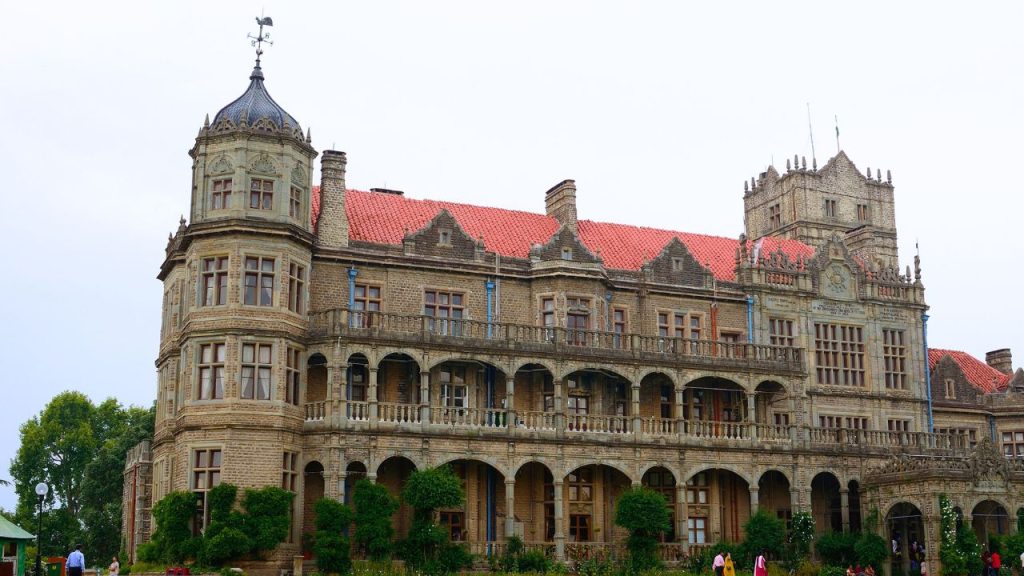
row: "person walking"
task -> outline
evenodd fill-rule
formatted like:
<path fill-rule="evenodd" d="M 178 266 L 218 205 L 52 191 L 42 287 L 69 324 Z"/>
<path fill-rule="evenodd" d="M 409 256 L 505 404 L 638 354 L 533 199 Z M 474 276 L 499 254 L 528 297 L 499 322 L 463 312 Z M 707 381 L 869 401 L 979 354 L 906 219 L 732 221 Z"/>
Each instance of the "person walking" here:
<path fill-rule="evenodd" d="M 731 556 L 731 553 L 727 552 L 725 555 L 724 565 L 723 572 L 724 576 L 736 576 L 735 567 L 734 563 Z"/>
<path fill-rule="evenodd" d="M 1001 557 L 997 549 L 994 547 L 991 556 L 991 572 L 992 576 L 998 576 L 1001 566 Z"/>
<path fill-rule="evenodd" d="M 73 552 L 68 556 L 66 565 L 68 574 L 68 576 L 82 576 L 85 565 L 85 560 L 84 555 L 82 552 L 82 544 L 78 544 Z"/>
<path fill-rule="evenodd" d="M 111 563 L 108 568 L 109 576 L 119 576 L 120 565 L 118 557 L 114 556 Z"/>
<path fill-rule="evenodd" d="M 767 564 L 766 557 L 766 551 L 763 549 L 757 557 L 755 561 L 753 576 L 768 576 Z"/>
<path fill-rule="evenodd" d="M 712 566 L 715 576 L 724 576 L 724 572 L 725 562 L 723 553 L 721 551 L 714 557 Z"/>

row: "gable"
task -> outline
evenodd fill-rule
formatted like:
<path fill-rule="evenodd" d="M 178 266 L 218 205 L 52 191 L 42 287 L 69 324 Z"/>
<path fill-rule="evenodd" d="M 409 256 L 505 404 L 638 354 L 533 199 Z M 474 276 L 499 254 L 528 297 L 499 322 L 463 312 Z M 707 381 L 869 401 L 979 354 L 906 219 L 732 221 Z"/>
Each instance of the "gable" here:
<path fill-rule="evenodd" d="M 653 282 L 701 287 L 706 287 L 712 275 L 710 271 L 698 262 L 678 237 L 673 237 L 657 256 L 649 262 L 650 278 Z"/>

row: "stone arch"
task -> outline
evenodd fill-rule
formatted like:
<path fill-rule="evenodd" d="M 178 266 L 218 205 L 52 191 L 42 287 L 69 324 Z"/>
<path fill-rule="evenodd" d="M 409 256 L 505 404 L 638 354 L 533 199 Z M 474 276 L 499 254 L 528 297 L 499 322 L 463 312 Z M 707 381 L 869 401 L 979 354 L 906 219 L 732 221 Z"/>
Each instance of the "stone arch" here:
<path fill-rule="evenodd" d="M 645 379 L 650 376 L 657 375 L 663 376 L 670 381 L 673 385 L 674 388 L 680 380 L 677 373 L 672 370 L 668 370 L 657 367 L 647 367 L 637 372 L 636 377 L 636 381 L 642 384 Z"/>
<path fill-rule="evenodd" d="M 302 534 L 313 534 L 316 530 L 316 524 L 315 503 L 325 495 L 324 465 L 318 460 L 310 460 L 305 465 L 303 470 L 302 529 Z"/>
<path fill-rule="evenodd" d="M 399 352 L 393 352 L 380 356 L 377 365 L 377 388 L 378 400 L 383 403 L 398 404 L 420 404 L 420 382 L 421 366 L 414 356 Z"/>
<path fill-rule="evenodd" d="M 818 533 L 837 532 L 842 532 L 843 528 L 841 500 L 841 491 L 843 485 L 835 473 L 828 471 L 821 471 L 812 476 L 811 487 L 811 511 Z"/>
<path fill-rule="evenodd" d="M 408 357 L 421 365 L 424 354 L 422 350 L 418 350 L 411 348 L 398 347 L 396 348 L 376 348 L 362 352 L 370 361 L 370 366 L 380 369 L 380 363 L 386 358 L 393 355 L 403 355 Z"/>
<path fill-rule="evenodd" d="M 561 478 L 565 478 L 574 471 L 587 466 L 606 466 L 619 472 L 625 476 L 630 481 L 631 485 L 634 481 L 634 471 L 630 470 L 617 461 L 613 460 L 603 461 L 587 460 L 579 461 L 575 464 L 569 464 L 555 474 L 557 479 L 561 473 Z"/>
<path fill-rule="evenodd" d="M 347 464 L 344 472 L 345 476 L 343 482 L 343 503 L 348 504 L 352 503 L 352 495 L 356 484 L 361 480 L 367 478 L 368 474 L 368 469 L 364 462 L 358 461 L 351 461 Z"/>
<path fill-rule="evenodd" d="M 368 410 L 365 404 L 368 400 L 370 375 L 369 370 L 372 365 L 368 356 L 360 352 L 355 352 L 348 355 L 343 367 L 345 371 L 345 389 L 340 392 L 341 396 L 349 404 L 346 404 L 347 417 L 359 420 L 364 420 L 368 418 Z M 361 405 L 354 405 L 350 403 L 364 403 Z"/>
<path fill-rule="evenodd" d="M 627 433 L 631 431 L 633 414 L 632 391 L 633 382 L 620 371 L 589 365 L 567 372 L 564 385 L 566 430 L 579 431 L 595 430 L 594 424 L 603 427 L 601 431 L 620 433 Z"/>
<path fill-rule="evenodd" d="M 669 529 L 658 536 L 662 542 L 672 542 L 676 540 L 677 536 L 676 532 L 677 526 L 676 506 L 678 497 L 678 487 L 681 483 L 678 473 L 669 467 L 658 463 L 649 466 L 639 475 L 641 486 L 659 493 L 665 499 L 670 518 Z"/>
<path fill-rule="evenodd" d="M 554 486 L 555 481 L 550 464 L 536 459 L 526 459 L 514 471 L 514 492 L 515 512 L 512 517 L 513 522 L 518 523 L 522 528 L 523 540 L 537 542 L 552 542 L 555 534 L 555 504 L 553 500 Z"/>
<path fill-rule="evenodd" d="M 647 472 L 654 468 L 660 467 L 665 469 L 672 473 L 678 483 L 684 481 L 678 466 L 661 461 L 650 461 L 645 463 L 644 463 L 638 471 L 638 475 L 642 478 Z"/>
<path fill-rule="evenodd" d="M 517 475 L 527 466 L 531 464 L 536 464 L 541 466 L 554 476 L 556 468 L 552 463 L 543 458 L 533 457 L 522 459 L 519 463 L 512 466 L 511 477 Z"/>
<path fill-rule="evenodd" d="M 509 477 L 509 471 L 507 467 L 498 462 L 496 458 L 483 454 L 477 453 L 472 455 L 466 454 L 449 455 L 451 454 L 441 455 L 437 461 L 432 464 L 433 468 L 447 465 L 457 461 L 474 461 L 489 465 L 504 477 Z"/>
<path fill-rule="evenodd" d="M 777 468 L 771 468 L 762 472 L 758 478 L 758 507 L 784 517 L 792 513 L 792 481 L 783 471 Z"/>
<path fill-rule="evenodd" d="M 670 434 L 676 430 L 675 421 L 677 413 L 676 391 L 676 381 L 670 373 L 662 370 L 648 369 L 644 376 L 637 378 L 640 396 L 639 409 L 639 415 L 644 421 L 644 432 L 659 434 Z"/>
<path fill-rule="evenodd" d="M 905 573 L 909 573 L 910 559 L 907 552 L 913 542 L 928 542 L 928 536 L 920 503 L 911 498 L 902 498 L 890 506 L 885 516 L 885 533 L 893 544 L 894 549 L 899 551 L 898 555 L 892 555 L 891 559 L 894 565 Z"/>
<path fill-rule="evenodd" d="M 727 471 L 736 475 L 746 482 L 748 486 L 752 483 L 752 479 L 750 475 L 742 471 L 738 466 L 727 463 L 700 463 L 688 468 L 684 473 L 683 478 L 687 481 L 700 472 L 719 469 Z"/>
<path fill-rule="evenodd" d="M 514 366 L 514 370 L 510 370 L 509 373 L 514 374 L 529 366 L 539 366 L 544 368 L 554 376 L 557 372 L 556 368 L 554 363 L 549 362 L 545 359 L 531 359 L 527 361 L 521 361 L 517 360 L 512 364 L 510 364 L 510 368 Z"/>
<path fill-rule="evenodd" d="M 627 372 L 622 370 L 623 366 L 588 362 L 572 362 L 564 365 L 563 370 L 562 379 L 568 378 L 577 373 L 585 373 L 611 375 L 623 380 L 631 385 L 639 380 L 635 380 L 635 370 L 631 369 Z"/>
<path fill-rule="evenodd" d="M 786 424 L 775 419 L 775 414 L 785 414 L 780 418 L 788 422 L 791 412 L 790 402 L 786 402 L 789 396 L 789 391 L 783 383 L 778 380 L 763 380 L 754 387 L 755 407 L 755 421 L 759 424 Z"/>
<path fill-rule="evenodd" d="M 515 394 L 510 408 L 515 410 L 517 420 L 514 424 L 518 427 L 536 429 L 555 430 L 554 414 L 558 408 L 558 400 L 555 394 L 555 373 L 549 364 L 541 362 L 532 362 L 521 364 L 511 376 L 514 382 Z"/>
<path fill-rule="evenodd" d="M 328 358 L 323 354 L 318 352 L 308 355 L 306 363 L 306 373 L 303 379 L 302 384 L 305 388 L 300 397 L 304 398 L 303 402 L 308 403 L 322 402 L 328 399 L 328 391 L 329 387 L 328 376 Z M 289 395 L 298 391 L 288 390 Z M 290 383 L 286 382 L 285 384 L 286 388 Z"/>
<path fill-rule="evenodd" d="M 457 353 L 455 354 L 450 354 L 440 357 L 431 357 L 429 361 L 429 365 L 425 370 L 432 372 L 446 362 L 461 363 L 482 364 L 491 366 L 503 373 L 507 375 L 509 367 L 508 362 L 492 362 L 493 358 L 490 357 L 486 360 L 464 354 Z"/>
<path fill-rule="evenodd" d="M 702 380 L 711 380 L 727 382 L 745 394 L 750 394 L 749 384 L 743 384 L 745 378 L 738 374 L 711 372 L 696 372 L 686 374 L 680 381 L 684 387 L 689 387 Z"/>
<path fill-rule="evenodd" d="M 391 519 L 397 538 L 403 538 L 407 535 L 412 519 L 412 508 L 401 499 L 401 493 L 409 476 L 413 472 L 419 469 L 418 465 L 406 455 L 396 454 L 382 460 L 376 468 L 376 483 L 385 486 L 390 494 L 400 501 L 400 506 Z"/>
<path fill-rule="evenodd" d="M 733 466 L 716 463 L 694 466 L 685 478 L 688 506 L 692 509 L 704 508 L 706 513 L 703 517 L 703 526 L 690 527 L 703 534 L 704 543 L 714 543 L 722 541 L 738 542 L 745 537 L 743 526 L 752 514 L 750 489 L 751 485 L 749 476 L 737 470 Z"/>
<path fill-rule="evenodd" d="M 629 474 L 608 462 L 600 463 L 587 463 L 570 469 L 562 479 L 565 487 L 563 509 L 567 510 L 568 527 L 565 532 L 569 541 L 618 542 L 628 534 L 614 524 L 614 508 L 622 494 L 631 488 L 633 482 Z"/>
<path fill-rule="evenodd" d="M 463 454 L 452 458 L 446 458 L 437 466 L 448 466 L 462 482 L 467 495 L 460 508 L 454 509 L 444 509 L 439 512 L 441 526 L 449 531 L 449 538 L 454 541 L 494 542 L 505 536 L 507 526 L 498 519 L 505 517 L 507 501 L 506 494 L 505 472 L 489 461 L 476 455 Z"/>
<path fill-rule="evenodd" d="M 971 524 L 979 542 L 988 543 L 990 535 L 1004 535 L 1010 533 L 1010 519 L 1007 506 L 994 498 L 986 498 L 979 501 L 972 507 L 971 516 Z"/>

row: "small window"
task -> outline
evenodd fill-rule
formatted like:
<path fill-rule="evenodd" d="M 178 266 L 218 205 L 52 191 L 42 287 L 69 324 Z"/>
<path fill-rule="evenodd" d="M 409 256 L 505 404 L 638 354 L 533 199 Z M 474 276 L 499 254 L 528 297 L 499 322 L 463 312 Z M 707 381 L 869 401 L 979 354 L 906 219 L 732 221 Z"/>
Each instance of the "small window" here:
<path fill-rule="evenodd" d="M 245 261 L 244 288 L 244 296 L 243 301 L 245 305 L 273 306 L 275 260 L 271 258 L 247 257 Z"/>
<path fill-rule="evenodd" d="M 672 257 L 672 270 L 675 272 L 679 272 L 684 270 L 685 266 L 685 259 L 680 257 Z"/>
<path fill-rule="evenodd" d="M 256 179 L 252 179 L 250 189 L 250 209 L 271 210 L 273 207 L 273 186 L 274 184 L 272 180 Z"/>
<path fill-rule="evenodd" d="M 768 214 L 769 225 L 770 229 L 776 229 L 781 227 L 781 204 L 775 204 L 769 207 Z"/>
<path fill-rule="evenodd" d="M 956 387 L 954 379 L 945 379 L 945 395 L 946 399 L 956 399 Z"/>
<path fill-rule="evenodd" d="M 857 217 L 860 222 L 866 222 L 870 219 L 870 215 L 869 206 L 865 204 L 857 204 Z"/>
<path fill-rule="evenodd" d="M 827 218 L 833 219 L 838 217 L 838 213 L 837 200 L 833 199 L 824 199 L 824 216 Z"/>
<path fill-rule="evenodd" d="M 272 346 L 268 344 L 242 344 L 242 357 L 241 378 L 242 382 L 241 399 L 269 400 L 271 392 L 272 350 Z"/>
<path fill-rule="evenodd" d="M 563 260 L 573 260 L 573 251 L 571 247 L 563 247 L 561 250 L 561 256 Z"/>
<path fill-rule="evenodd" d="M 303 218 L 302 207 L 302 191 L 299 187 L 292 186 L 290 191 L 289 208 L 289 215 L 293 218 Z"/>
<path fill-rule="evenodd" d="M 439 235 L 438 244 L 444 246 L 451 246 L 451 230 L 445 229 L 439 229 Z"/>
<path fill-rule="evenodd" d="M 213 210 L 229 209 L 232 189 L 232 179 L 221 179 L 213 181 L 212 186 L 212 192 L 211 197 Z"/>

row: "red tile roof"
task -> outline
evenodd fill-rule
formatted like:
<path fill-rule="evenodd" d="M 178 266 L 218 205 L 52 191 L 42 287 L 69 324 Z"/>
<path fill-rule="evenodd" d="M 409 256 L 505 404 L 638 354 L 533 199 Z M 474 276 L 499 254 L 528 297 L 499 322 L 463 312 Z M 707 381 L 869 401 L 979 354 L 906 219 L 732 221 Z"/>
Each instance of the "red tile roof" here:
<path fill-rule="evenodd" d="M 952 350 L 928 348 L 929 368 L 934 369 L 936 365 L 943 357 L 948 356 L 956 363 L 964 374 L 968 382 L 984 393 L 998 392 L 1006 387 L 1012 375 L 1005 374 L 966 352 Z"/>
<path fill-rule="evenodd" d="M 467 234 L 474 238 L 483 238 L 486 250 L 505 256 L 527 258 L 533 244 L 545 244 L 560 227 L 555 218 L 536 213 L 431 200 L 412 199 L 398 194 L 349 190 L 346 197 L 350 239 L 383 244 L 400 245 L 405 234 L 419 231 L 443 209 L 447 209 Z M 580 241 L 595 254 L 599 253 L 608 269 L 638 270 L 644 261 L 654 259 L 674 237 L 678 238 L 702 265 L 709 266 L 716 278 L 723 281 L 735 281 L 735 252 L 738 245 L 738 239 L 619 224 L 582 220 L 577 224 Z M 791 258 L 813 256 L 815 249 L 798 241 L 766 237 L 761 248 L 761 254 L 773 253 L 780 248 Z M 312 205 L 314 226 L 319 212 L 320 200 L 319 188 L 314 188 Z"/>

